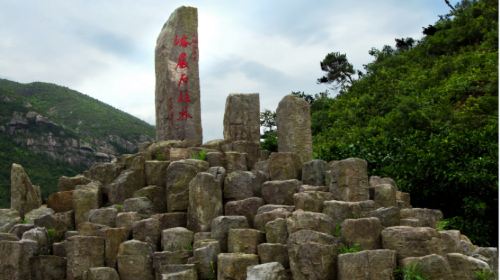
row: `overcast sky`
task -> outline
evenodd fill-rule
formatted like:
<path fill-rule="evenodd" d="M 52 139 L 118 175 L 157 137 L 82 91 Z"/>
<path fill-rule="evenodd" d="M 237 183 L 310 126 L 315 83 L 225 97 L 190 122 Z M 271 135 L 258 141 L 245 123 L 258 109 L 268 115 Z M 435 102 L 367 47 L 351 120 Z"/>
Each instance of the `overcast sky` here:
<path fill-rule="evenodd" d="M 268 109 L 275 110 L 280 99 L 292 91 L 303 91 L 311 95 L 325 90 L 328 86 L 315 84 L 322 73 L 318 64 L 328 52 L 338 51 L 345 53 L 357 69 L 372 60 L 368 53 L 371 47 L 381 48 L 384 44 L 394 45 L 394 38 L 406 37 L 421 38 L 422 27 L 433 23 L 449 10 L 443 0 L 361 0 L 355 1 L 321 0 L 317 1 L 303 0 L 204 1 L 68 0 L 0 0 L 0 77 L 20 82 L 44 81 L 66 86 L 84 93 L 154 124 L 154 50 L 157 37 L 164 23 L 175 8 L 184 5 L 198 7 L 202 117 L 204 141 L 222 137 L 222 128 L 225 100 L 229 93 L 260 93 L 261 110 Z"/>

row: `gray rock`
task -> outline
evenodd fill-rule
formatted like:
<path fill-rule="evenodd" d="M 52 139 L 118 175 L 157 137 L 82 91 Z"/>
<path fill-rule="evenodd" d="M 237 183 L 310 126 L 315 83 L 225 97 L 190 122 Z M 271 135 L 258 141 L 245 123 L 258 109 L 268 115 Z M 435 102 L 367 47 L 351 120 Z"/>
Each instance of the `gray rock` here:
<path fill-rule="evenodd" d="M 19 280 L 30 279 L 30 260 L 33 256 L 37 254 L 38 247 L 36 242 L 31 240 L 22 240 L 20 241 L 0 241 L 0 273 L 1 279 L 12 279 Z"/>
<path fill-rule="evenodd" d="M 341 233 L 343 238 L 346 243 L 352 246 L 356 244 L 360 246 L 364 250 L 371 250 L 380 248 L 381 245 L 380 240 L 380 234 L 382 227 L 380 222 L 377 218 L 372 217 L 368 218 L 352 219 L 347 219 L 342 223 L 341 228 Z"/>
<path fill-rule="evenodd" d="M 248 141 L 254 143 L 260 143 L 260 114 L 259 93 L 253 94 L 231 94 L 227 96 L 226 101 L 224 119 L 224 139 L 228 141 Z"/>
<path fill-rule="evenodd" d="M 40 207 L 42 203 L 40 187 L 32 184 L 29 178 L 24 169 L 21 165 L 13 163 L 11 169 L 11 198 L 10 202 L 11 208 L 17 210 L 22 218 L 25 214 L 32 210 Z"/>
<path fill-rule="evenodd" d="M 195 246 L 193 253 L 193 255 L 200 279 L 216 279 L 216 273 L 215 268 L 216 270 L 217 257 L 220 252 L 220 246 L 218 241 L 214 240 L 208 240 L 204 241 L 202 245 L 198 247 Z"/>
<path fill-rule="evenodd" d="M 271 262 L 258 265 L 247 267 L 247 275 L 246 280 L 284 280 L 288 279 L 286 272 L 284 268 L 280 263 L 276 262 Z"/>
<path fill-rule="evenodd" d="M 124 201 L 123 204 L 123 210 L 126 212 L 137 212 L 141 217 L 145 218 L 151 216 L 154 212 L 155 208 L 154 205 L 149 198 L 145 197 L 132 197 L 134 198 L 129 198 Z"/>
<path fill-rule="evenodd" d="M 211 235 L 212 239 L 219 241 L 220 249 L 221 247 L 221 252 L 227 252 L 227 244 L 228 234 L 230 229 L 247 228 L 249 227 L 247 219 L 243 216 L 220 216 L 213 219 L 211 226 Z"/>
<path fill-rule="evenodd" d="M 208 152 L 206 155 L 206 160 L 209 164 L 210 167 L 221 167 L 226 166 L 224 154 L 221 152 L 217 152 L 219 151 L 215 152 Z"/>
<path fill-rule="evenodd" d="M 180 271 L 174 272 L 170 272 L 162 274 L 162 280 L 198 280 L 196 269 L 193 266 L 192 268 Z"/>
<path fill-rule="evenodd" d="M 74 191 L 73 196 L 73 206 L 75 218 L 75 224 L 78 228 L 79 224 L 83 222 L 88 221 L 88 217 L 90 210 L 99 208 L 101 204 L 102 200 L 100 187 L 100 183 L 96 182 L 92 182 L 84 186 L 80 186 Z"/>
<path fill-rule="evenodd" d="M 400 215 L 402 219 L 407 219 L 409 218 L 418 219 L 418 226 L 425 227 L 429 227 L 436 228 L 437 223 L 443 218 L 443 213 L 439 210 L 430 209 L 422 208 L 410 208 L 408 209 L 401 209 Z"/>
<path fill-rule="evenodd" d="M 254 223 L 254 218 L 257 213 L 258 209 L 264 204 L 264 200 L 259 197 L 250 197 L 242 200 L 230 201 L 225 204 L 225 208 L 224 213 L 229 216 L 245 216 L 249 223 L 252 227 Z"/>
<path fill-rule="evenodd" d="M 291 234 L 288 243 L 288 252 L 291 271 L 294 279 L 304 280 L 307 279 L 334 279 L 336 272 L 337 247 L 336 240 L 330 235 L 309 230 L 302 230 Z"/>
<path fill-rule="evenodd" d="M 458 253 L 451 253 L 446 255 L 448 262 L 449 262 L 452 274 L 452 279 L 463 280 L 472 280 L 476 279 L 476 271 L 488 271 L 491 273 L 493 272 L 490 268 L 488 264 L 484 261 L 468 256 Z"/>
<path fill-rule="evenodd" d="M 34 209 L 26 213 L 25 212 L 24 221 L 27 223 L 34 223 L 35 220 L 46 215 L 50 215 L 54 214 L 54 210 L 53 210 L 50 208 L 48 208 L 44 205 L 41 206 L 41 207 Z"/>
<path fill-rule="evenodd" d="M 269 176 L 271 180 L 282 180 L 299 179 L 301 176 L 301 171 L 302 167 L 299 156 L 294 153 L 290 152 L 274 152 L 269 156 L 268 164 Z"/>
<path fill-rule="evenodd" d="M 363 201 L 369 199 L 368 181 L 367 168 L 367 162 L 364 160 L 356 158 L 348 158 L 334 163 L 330 172 L 331 179 L 330 180 L 330 190 L 334 195 L 336 200 L 347 201 Z"/>
<path fill-rule="evenodd" d="M 134 280 L 138 279 L 145 280 L 154 280 L 154 275 L 152 261 L 152 255 L 153 251 L 149 243 L 135 240 L 129 240 L 121 244 L 118 251 L 117 262 L 118 272 L 121 280 Z"/>
<path fill-rule="evenodd" d="M 254 195 L 254 189 L 256 188 L 255 184 L 257 184 L 256 176 L 250 171 L 235 171 L 230 173 L 225 177 L 224 184 L 224 188 L 223 192 L 225 200 L 239 200 L 255 196 Z"/>
<path fill-rule="evenodd" d="M 19 239 L 21 239 L 23 233 L 35 227 L 35 225 L 33 224 L 16 224 L 16 225 L 12 227 L 9 231 L 9 234 L 13 234 L 14 235 Z"/>
<path fill-rule="evenodd" d="M 167 208 L 168 212 L 179 211 L 185 211 L 188 209 L 189 199 L 189 182 L 195 177 L 198 172 L 205 172 L 208 168 L 208 163 L 204 162 L 206 165 L 202 167 L 200 163 L 194 163 L 185 160 L 181 161 L 172 162 L 167 169 L 166 186 L 166 190 Z"/>
<path fill-rule="evenodd" d="M 160 224 L 160 228 L 161 230 L 170 228 L 179 227 L 186 227 L 187 225 L 187 213 L 185 212 L 173 212 L 171 213 L 166 213 L 156 214 L 152 216 L 151 217 L 159 220 Z"/>
<path fill-rule="evenodd" d="M 258 208 L 257 213 L 258 214 L 260 214 L 282 208 L 283 209 L 291 213 L 292 212 L 296 209 L 295 208 L 293 205 L 272 204 L 266 204 Z"/>
<path fill-rule="evenodd" d="M 91 182 L 91 179 L 86 177 L 82 175 L 78 175 L 71 177 L 61 176 L 58 181 L 58 190 L 61 192 L 74 190 L 77 185 L 85 185 Z"/>
<path fill-rule="evenodd" d="M 420 257 L 409 257 L 402 259 L 400 263 L 402 268 L 408 268 L 411 266 L 415 266 L 420 272 L 422 276 L 426 279 L 432 280 L 436 280 L 457 279 L 452 277 L 451 268 L 446 258 L 442 256 L 434 254 L 424 256 Z"/>
<path fill-rule="evenodd" d="M 247 154 L 245 153 L 236 152 L 232 151 L 227 151 L 229 152 L 225 152 L 225 154 L 226 170 L 228 174 L 235 171 L 248 171 Z"/>
<path fill-rule="evenodd" d="M 161 241 L 162 249 L 166 251 L 191 250 L 193 241 L 193 232 L 185 228 L 179 227 L 167 229 L 162 231 L 161 237 Z"/>
<path fill-rule="evenodd" d="M 258 256 L 254 254 L 234 253 L 222 253 L 218 255 L 217 268 L 217 280 L 243 280 L 247 279 L 246 277 L 247 267 L 259 264 Z"/>
<path fill-rule="evenodd" d="M 128 230 L 126 232 L 130 232 L 134 223 L 135 222 L 141 220 L 141 216 L 136 212 L 122 212 L 117 214 L 116 221 L 116 226 L 118 227 L 122 227 Z"/>
<path fill-rule="evenodd" d="M 207 172 L 213 175 L 215 179 L 219 184 L 221 187 L 222 190 L 223 186 L 225 179 L 226 175 L 226 171 L 224 167 L 220 166 L 212 166 L 214 167 L 210 167 Z"/>
<path fill-rule="evenodd" d="M 27 240 L 32 240 L 36 242 L 37 242 L 38 252 L 40 254 L 44 255 L 48 255 L 50 250 L 49 237 L 46 229 L 42 227 L 36 227 L 34 228 L 29 230 L 23 233 L 22 238 L 22 239 Z"/>
<path fill-rule="evenodd" d="M 278 135 L 278 148 L 279 152 L 295 152 L 299 156 L 301 164 L 302 163 L 312 160 L 312 141 L 311 126 L 310 105 L 304 99 L 296 97 L 292 95 L 286 95 L 280 102 L 276 111 L 276 120 Z"/>
<path fill-rule="evenodd" d="M 393 186 L 396 190 L 398 189 L 397 186 L 396 182 L 391 178 L 387 177 L 371 176 L 370 176 L 369 180 L 369 184 L 371 188 L 373 188 L 381 184 L 388 184 Z"/>
<path fill-rule="evenodd" d="M 418 257 L 433 254 L 441 254 L 441 240 L 439 234 L 435 229 L 426 227 L 418 227 L 397 226 L 393 227 L 384 228 L 381 233 L 382 241 L 382 248 L 394 250 L 397 252 L 397 256 L 399 260 L 408 257 Z"/>
<path fill-rule="evenodd" d="M 66 258 L 50 255 L 42 255 L 40 256 L 35 256 L 30 259 L 31 273 L 31 280 L 53 280 L 66 279 Z"/>
<path fill-rule="evenodd" d="M 337 275 L 337 280 L 362 280 L 366 279 L 377 280 L 393 279 L 393 274 L 396 267 L 396 256 L 395 251 L 387 250 L 367 250 L 362 252 L 342 254 L 338 256 Z"/>
<path fill-rule="evenodd" d="M 329 187 L 327 186 L 317 186 L 305 185 L 301 185 L 298 190 L 298 192 L 316 191 L 321 192 L 329 192 Z"/>
<path fill-rule="evenodd" d="M 456 230 L 442 230 L 444 231 L 439 231 L 439 233 L 441 241 L 441 247 L 442 245 L 441 251 L 443 254 L 452 253 L 463 253 L 463 251 L 461 247 L 461 236 L 460 231 Z"/>
<path fill-rule="evenodd" d="M 323 213 L 329 216 L 333 219 L 334 223 L 338 225 L 344 221 L 345 219 L 352 218 L 352 219 L 366 217 L 371 211 L 376 209 L 374 201 L 369 200 L 357 202 L 348 202 L 342 201 L 333 200 L 329 201 L 325 201 L 323 205 Z"/>
<path fill-rule="evenodd" d="M 210 231 L 211 227 L 211 223 L 213 219 L 223 214 L 222 193 L 221 187 L 212 174 L 203 172 L 200 172 L 193 178 L 189 184 L 189 199 L 187 227 L 195 232 L 202 231 Z"/>
<path fill-rule="evenodd" d="M 146 197 L 152 202 L 153 206 L 153 212 L 156 213 L 162 213 L 166 211 L 165 188 L 163 184 L 163 186 L 149 185 L 135 192 L 134 191 L 133 197 Z M 164 173 L 163 176 L 165 177 Z"/>
<path fill-rule="evenodd" d="M 89 211 L 89 220 L 90 222 L 109 226 L 110 227 L 115 227 L 116 225 L 116 217 L 118 213 L 117 209 L 110 207 L 105 208 L 93 209 Z"/>
<path fill-rule="evenodd" d="M 287 229 L 289 234 L 293 233 L 300 230 L 307 229 L 325 233 L 328 234 L 332 234 L 335 229 L 335 225 L 330 217 L 324 214 L 300 210 L 296 210 L 287 219 Z"/>
<path fill-rule="evenodd" d="M 155 94 L 156 122 L 156 140 L 182 140 L 192 146 L 198 146 L 202 144 L 202 133 L 200 103 L 200 89 L 198 61 L 199 57 L 198 48 L 198 33 L 197 29 L 198 19 L 196 8 L 183 6 L 176 9 L 171 15 L 159 34 L 155 50 L 156 89 Z"/>
<path fill-rule="evenodd" d="M 305 191 L 293 194 L 295 209 L 300 209 L 306 211 L 319 212 L 323 212 L 323 205 L 324 201 L 333 200 L 333 194 L 329 192 L 315 191 Z"/>
<path fill-rule="evenodd" d="M 150 244 L 152 248 L 156 250 L 160 242 L 160 224 L 158 220 L 153 218 L 144 219 L 139 221 L 134 222 L 132 228 L 133 238 L 140 241 L 146 242 Z"/>
<path fill-rule="evenodd" d="M 20 215 L 18 211 L 13 209 L 0 209 L 0 232 L 9 232 L 16 224 L 21 222 L 21 219 Z"/>
<path fill-rule="evenodd" d="M 54 242 L 52 245 L 52 252 L 54 256 L 57 256 L 66 258 L 65 243 L 65 241 L 61 241 L 63 242 Z"/>
<path fill-rule="evenodd" d="M 288 238 L 287 223 L 286 219 L 281 218 L 277 218 L 275 219 L 270 221 L 265 224 L 265 228 L 266 238 L 267 242 L 271 243 L 275 243 L 286 244 Z"/>
<path fill-rule="evenodd" d="M 94 268 L 89 268 L 85 273 L 84 280 L 120 280 L 119 276 L 117 272 L 114 268 L 108 267 L 92 267 Z"/>
<path fill-rule="evenodd" d="M 58 241 L 62 240 L 66 232 L 74 229 L 75 228 L 73 216 L 73 211 L 69 211 L 67 212 L 63 212 L 46 215 L 37 218 L 34 222 L 37 227 L 43 227 L 50 231 L 50 238 L 51 242 Z"/>
<path fill-rule="evenodd" d="M 277 204 L 294 205 L 294 195 L 297 191 L 299 186 L 301 185 L 300 181 L 294 179 L 291 180 L 273 181 L 269 181 L 265 182 L 262 186 L 262 196 L 265 202 L 269 204 Z"/>
<path fill-rule="evenodd" d="M 396 187 L 390 184 L 378 184 L 380 185 L 376 185 L 373 189 L 374 193 L 373 199 L 377 205 L 381 206 L 382 207 L 393 207 L 397 206 L 396 195 L 396 191 L 397 191 Z"/>
<path fill-rule="evenodd" d="M 491 270 L 493 270 L 498 276 L 498 248 L 494 247 L 478 247 L 474 252 L 474 253 L 473 257 L 477 257 L 476 258 L 480 257 L 484 258 L 487 263 L 489 264 Z"/>
<path fill-rule="evenodd" d="M 100 230 L 105 241 L 105 262 L 106 266 L 111 267 L 116 267 L 116 260 L 120 244 L 128 239 L 129 231 L 125 228 L 108 228 Z"/>
<path fill-rule="evenodd" d="M 285 219 L 291 215 L 292 213 L 284 208 L 278 208 L 273 210 L 261 213 L 256 215 L 254 221 L 254 227 L 259 230 L 264 231 L 265 231 L 265 227 L 267 223 L 276 219 L 280 218 Z"/>
<path fill-rule="evenodd" d="M 410 208 L 412 207 L 411 204 L 410 194 L 409 193 L 397 191 L 396 193 L 396 197 L 397 203 L 399 208 L 403 209 L 404 208 Z"/>
<path fill-rule="evenodd" d="M 20 237 L 19 239 L 15 234 L 9 233 L 0 233 L 0 241 L 19 241 Z"/>
<path fill-rule="evenodd" d="M 400 212 L 398 207 L 382 207 L 372 211 L 367 214 L 368 217 L 374 217 L 379 219 L 383 227 L 397 226 L 400 225 Z"/>
<path fill-rule="evenodd" d="M 110 183 L 120 174 L 124 167 L 123 165 L 115 163 L 95 163 L 91 168 L 84 172 L 84 176 L 93 180 L 100 181 L 104 186 Z M 67 190 L 71 190 L 73 187 L 66 187 L 67 184 L 65 182 L 61 187 L 61 180 L 59 183 L 59 190 L 62 191 Z M 75 185 L 85 185 L 89 182 L 85 183 L 80 183 Z M 76 183 L 71 183 L 70 186 L 74 186 Z M 67 180 L 63 179 L 63 183 Z"/>
<path fill-rule="evenodd" d="M 228 235 L 228 253 L 236 253 L 257 254 L 257 246 L 265 241 L 265 237 L 264 233 L 258 230 L 252 229 L 230 229 Z"/>
<path fill-rule="evenodd" d="M 83 279 L 83 272 L 92 267 L 100 267 L 104 266 L 104 258 L 105 246 L 104 239 L 100 237 L 90 236 L 74 236 L 67 239 L 65 245 L 65 249 L 67 257 L 67 279 L 71 280 L 76 279 Z"/>
<path fill-rule="evenodd" d="M 128 169 L 121 172 L 119 176 L 114 179 L 105 189 L 105 193 L 108 197 L 109 201 L 113 204 L 118 204 L 123 203 L 124 200 L 133 196 L 134 192 L 142 188 L 145 184 L 144 174 L 144 170 Z"/>
<path fill-rule="evenodd" d="M 305 162 L 302 167 L 302 181 L 304 184 L 316 186 L 325 186 L 325 172 L 329 169 L 328 163 L 322 160 L 317 159 L 311 161 Z"/>
<path fill-rule="evenodd" d="M 171 251 L 153 252 L 153 266 L 155 273 L 155 279 L 161 279 L 161 275 L 165 273 L 172 272 L 171 266 L 175 265 L 179 265 L 184 264 L 188 261 L 188 259 L 191 255 L 191 251 L 184 250 L 180 250 L 176 251 Z"/>
<path fill-rule="evenodd" d="M 146 185 L 153 185 L 161 187 L 163 189 L 165 186 L 166 180 L 165 182 L 167 168 L 170 163 L 169 161 L 149 160 L 150 161 L 145 161 L 145 173 Z"/>
<path fill-rule="evenodd" d="M 281 264 L 284 268 L 289 268 L 289 263 L 288 250 L 286 244 L 272 243 L 263 243 L 259 244 L 257 249 L 259 257 L 261 263 L 277 262 Z"/>
<path fill-rule="evenodd" d="M 241 153 L 246 154 L 247 164 L 248 170 L 252 170 L 256 162 L 259 161 L 260 157 L 260 142 L 244 141 L 236 141 L 232 142 L 232 149 L 233 151 Z"/>

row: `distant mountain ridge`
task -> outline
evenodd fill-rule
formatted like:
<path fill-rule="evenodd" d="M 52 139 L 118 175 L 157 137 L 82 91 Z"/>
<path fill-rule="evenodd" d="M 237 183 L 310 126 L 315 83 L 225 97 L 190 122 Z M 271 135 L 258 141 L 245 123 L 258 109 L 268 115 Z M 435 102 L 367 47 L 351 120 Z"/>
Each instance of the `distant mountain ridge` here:
<path fill-rule="evenodd" d="M 153 140 L 155 131 L 153 126 L 131 115 L 86 95 L 62 86 L 48 83 L 36 82 L 24 84 L 2 79 L 0 79 L 0 149 L 0 207 L 6 206 L 9 188 L 10 163 L 15 162 L 23 164 L 32 177 L 35 183 L 41 185 L 43 194 L 55 189 L 57 177 L 61 175 L 74 175 L 96 162 L 111 161 L 116 155 L 136 152 L 139 143 Z"/>

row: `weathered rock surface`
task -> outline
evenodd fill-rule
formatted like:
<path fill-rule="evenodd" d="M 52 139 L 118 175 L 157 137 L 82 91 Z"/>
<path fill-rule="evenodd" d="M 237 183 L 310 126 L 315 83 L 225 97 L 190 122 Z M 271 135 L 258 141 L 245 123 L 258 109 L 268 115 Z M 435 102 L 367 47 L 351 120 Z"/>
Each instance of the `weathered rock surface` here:
<path fill-rule="evenodd" d="M 339 225 L 341 223 L 346 219 L 353 218 L 351 219 L 359 218 L 367 216 L 370 212 L 376 208 L 374 201 L 369 200 L 356 202 L 350 202 L 342 201 L 333 200 L 329 201 L 325 201 L 323 204 L 323 213 L 331 217 L 334 223 Z"/>
<path fill-rule="evenodd" d="M 222 280 L 243 280 L 247 279 L 247 267 L 259 264 L 258 256 L 254 254 L 234 253 L 222 253 L 218 255 L 217 268 L 217 279 Z"/>
<path fill-rule="evenodd" d="M 161 243 L 163 251 L 170 251 L 187 250 L 192 247 L 193 239 L 193 232 L 185 228 L 179 227 L 167 229 L 162 231 L 161 238 Z"/>
<path fill-rule="evenodd" d="M 254 196 L 254 189 L 258 188 L 254 185 L 258 184 L 258 182 L 255 175 L 249 171 L 235 171 L 230 173 L 225 177 L 224 184 L 224 189 L 223 191 L 225 200 L 239 200 L 252 197 Z"/>
<path fill-rule="evenodd" d="M 292 95 L 286 95 L 280 102 L 276 111 L 276 120 L 278 135 L 278 152 L 296 152 L 301 162 L 302 163 L 312 160 L 312 139 L 311 128 L 310 105 L 304 99 L 296 97 Z"/>
<path fill-rule="evenodd" d="M 228 233 L 228 253 L 236 253 L 257 254 L 257 246 L 265 241 L 265 237 L 264 233 L 258 230 L 252 229 L 230 229 Z"/>
<path fill-rule="evenodd" d="M 198 172 L 204 172 L 209 168 L 208 163 L 200 160 L 182 160 L 180 161 L 172 162 L 167 169 L 166 186 L 166 191 L 167 209 L 169 212 L 178 211 L 185 211 L 188 209 L 189 199 L 189 182 L 195 177 Z"/>
<path fill-rule="evenodd" d="M 29 178 L 24 169 L 21 165 L 13 163 L 11 169 L 11 198 L 10 202 L 11 208 L 17 210 L 22 218 L 25 214 L 32 210 L 40 207 L 42 203 L 40 187 L 32 184 Z"/>
<path fill-rule="evenodd" d="M 287 223 L 286 219 L 282 218 L 277 218 L 275 219 L 270 221 L 265 224 L 265 228 L 266 238 L 267 242 L 271 243 L 275 243 L 286 244 L 287 242 L 288 236 Z"/>
<path fill-rule="evenodd" d="M 148 198 L 151 202 L 153 206 L 152 212 L 157 213 L 162 213 L 166 211 L 165 189 L 165 185 L 159 186 L 153 185 L 149 185 L 135 192 L 134 191 L 133 197 L 136 198 L 140 197 L 144 197 Z M 164 173 L 162 176 L 165 177 Z"/>
<path fill-rule="evenodd" d="M 83 222 L 88 221 L 88 217 L 90 210 L 99 208 L 101 204 L 102 200 L 101 193 L 101 187 L 100 183 L 96 182 L 92 182 L 84 186 L 80 186 L 73 192 L 73 206 L 75 218 L 75 225 L 78 227 L 79 224 Z"/>
<path fill-rule="evenodd" d="M 332 178 L 328 179 L 331 192 L 334 194 L 336 200 L 347 201 L 363 201 L 369 199 L 368 178 L 367 171 L 367 162 L 364 160 L 356 158 L 343 159 L 332 164 L 331 170 L 328 174 Z"/>
<path fill-rule="evenodd" d="M 286 272 L 284 268 L 280 263 L 274 262 L 271 262 L 253 266 L 247 267 L 247 272 L 246 279 L 249 280 L 286 280 L 287 276 Z"/>
<path fill-rule="evenodd" d="M 121 244 L 118 251 L 117 262 L 118 272 L 121 280 L 135 280 L 139 279 L 144 280 L 153 280 L 154 278 L 152 259 L 152 255 L 153 251 L 151 247 L 148 243 L 135 240 L 129 240 Z"/>
<path fill-rule="evenodd" d="M 189 184 L 189 201 L 187 227 L 195 232 L 202 231 L 210 231 L 211 227 L 211 223 L 213 219 L 223 214 L 222 193 L 220 185 L 212 174 L 203 172 L 200 172 L 193 178 Z"/>
<path fill-rule="evenodd" d="M 396 227 L 388 227 L 381 231 L 382 245 L 384 249 L 396 250 L 398 259 L 402 259 L 408 257 L 418 257 L 433 254 L 441 254 L 441 240 L 438 232 L 434 229 L 425 227 L 394 226 Z"/>
<path fill-rule="evenodd" d="M 100 267 L 104 266 L 105 254 L 105 243 L 103 238 L 94 236 L 74 236 L 66 239 L 65 247 L 67 258 L 67 277 L 69 280 L 78 279 L 83 279 L 83 273 L 91 267 Z"/>
<path fill-rule="evenodd" d="M 22 220 L 18 211 L 13 209 L 0 209 L 0 232 L 7 232 L 12 228 L 18 223 Z"/>
<path fill-rule="evenodd" d="M 295 210 L 291 216 L 287 218 L 287 229 L 289 234 L 292 234 L 297 231 L 305 229 L 312 230 L 328 234 L 332 234 L 335 229 L 335 225 L 330 217 L 325 214 L 299 210 Z"/>
<path fill-rule="evenodd" d="M 405 258 L 401 260 L 401 267 L 403 268 L 413 266 L 417 267 L 422 275 L 426 279 L 432 280 L 436 280 L 457 279 L 452 277 L 451 268 L 446 258 L 442 256 L 435 254 L 431 254 L 426 256 L 418 257 L 411 257 Z"/>
<path fill-rule="evenodd" d="M 299 179 L 301 175 L 301 171 L 302 167 L 300 163 L 300 159 L 295 153 L 289 152 L 275 152 L 270 155 L 268 162 L 268 167 L 269 175 L 271 180 L 282 180 Z"/>
<path fill-rule="evenodd" d="M 170 163 L 169 161 L 149 160 L 150 161 L 145 161 L 144 168 L 145 169 L 145 173 L 146 185 L 153 185 L 158 186 L 163 188 L 165 185 L 166 171 Z"/>
<path fill-rule="evenodd" d="M 295 209 L 299 210 L 300 209 L 306 211 L 319 212 L 323 212 L 323 205 L 324 201 L 329 201 L 334 199 L 333 194 L 329 192 L 315 191 L 305 191 L 293 194 Z"/>
<path fill-rule="evenodd" d="M 301 185 L 300 181 L 294 179 L 289 180 L 277 181 L 269 181 L 265 182 L 262 186 L 262 196 L 264 200 L 267 204 L 277 204 L 294 205 L 294 195 L 297 191 L 299 186 Z"/>
<path fill-rule="evenodd" d="M 344 220 L 341 226 L 341 233 L 343 238 L 346 243 L 352 246 L 356 244 L 360 246 L 363 250 L 371 250 L 380 248 L 381 245 L 380 240 L 380 234 L 382 227 L 380 221 L 376 218 L 370 217 L 372 218 L 348 219 Z"/>
<path fill-rule="evenodd" d="M 52 255 L 42 255 L 40 256 L 35 256 L 30 259 L 31 273 L 31 280 L 53 280 L 66 279 L 66 260 L 65 258 Z"/>
<path fill-rule="evenodd" d="M 393 274 L 396 267 L 396 255 L 394 251 L 388 250 L 367 250 L 362 252 L 342 254 L 338 256 L 338 263 L 337 280 L 362 280 L 366 279 L 377 280 L 393 279 Z"/>
<path fill-rule="evenodd" d="M 316 159 L 311 161 L 305 162 L 302 167 L 302 182 L 307 185 L 318 186 L 325 186 L 325 173 L 329 167 L 326 161 Z"/>
<path fill-rule="evenodd" d="M 139 221 L 134 222 L 132 228 L 133 238 L 137 240 L 149 243 L 154 250 L 159 247 L 161 230 L 160 229 L 160 224 L 158 220 L 153 218 L 144 219 Z"/>
<path fill-rule="evenodd" d="M 227 252 L 227 242 L 228 234 L 230 229 L 248 228 L 249 226 L 247 219 L 243 216 L 220 216 L 212 220 L 211 229 L 211 237 L 219 242 L 221 252 Z"/>
<path fill-rule="evenodd" d="M 120 280 L 119 276 L 117 272 L 114 268 L 108 267 L 95 267 L 88 269 L 84 274 L 84 280 Z"/>
<path fill-rule="evenodd" d="M 114 179 L 105 189 L 105 193 L 108 197 L 109 201 L 113 204 L 120 204 L 124 202 L 127 198 L 131 198 L 133 196 L 134 192 L 144 187 L 145 182 L 144 177 L 144 170 L 127 169 L 121 172 L 119 176 Z"/>
<path fill-rule="evenodd" d="M 289 260 L 287 247 L 285 244 L 273 243 L 263 243 L 258 245 L 257 249 L 259 257 L 261 263 L 277 262 L 281 264 L 285 268 L 289 268 Z"/>
<path fill-rule="evenodd" d="M 202 145 L 202 137 L 199 71 L 198 61 L 199 57 L 198 48 L 198 33 L 197 29 L 198 19 L 196 8 L 183 6 L 173 12 L 159 34 L 156 45 L 155 54 L 156 87 L 155 94 L 156 122 L 156 140 L 183 140 L 189 145 Z"/>
<path fill-rule="evenodd" d="M 418 221 L 417 226 L 424 227 L 429 227 L 436 228 L 436 224 L 443 218 L 443 214 L 440 210 L 421 208 L 409 208 L 407 209 L 401 209 L 400 215 L 402 219 L 417 219 Z"/>
<path fill-rule="evenodd" d="M 246 141 L 254 143 L 260 143 L 260 112 L 259 93 L 253 94 L 229 94 L 226 99 L 224 119 L 224 139 L 228 141 Z"/>
<path fill-rule="evenodd" d="M 230 201 L 225 204 L 225 208 L 224 213 L 229 216 L 245 216 L 248 221 L 250 226 L 253 226 L 254 222 L 254 218 L 257 213 L 258 209 L 264 204 L 264 200 L 259 197 L 250 197 L 242 200 Z"/>

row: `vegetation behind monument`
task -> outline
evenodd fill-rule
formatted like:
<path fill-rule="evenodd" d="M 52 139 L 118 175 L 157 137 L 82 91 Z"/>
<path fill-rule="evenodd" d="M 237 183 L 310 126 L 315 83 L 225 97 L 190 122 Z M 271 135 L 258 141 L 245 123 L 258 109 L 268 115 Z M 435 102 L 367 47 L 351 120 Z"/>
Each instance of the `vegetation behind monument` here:
<path fill-rule="evenodd" d="M 353 71 L 343 63 L 339 64 L 351 75 L 352 82 L 344 77 L 342 86 L 339 81 L 332 82 L 341 88 L 339 94 L 332 99 L 321 93 L 313 97 L 303 93 L 295 93 L 308 98 L 311 103 L 312 123 L 315 157 L 329 160 L 357 157 L 367 159 L 371 175 L 389 176 L 395 179 L 402 190 L 411 192 L 412 204 L 416 206 L 442 209 L 447 219 L 446 227 L 459 229 L 478 244 L 496 246 L 498 227 L 498 64 L 498 2 L 494 0 L 464 1 L 446 16 L 442 16 L 435 24 L 424 29 L 425 38 L 416 43 L 408 38 L 396 40 L 396 49 L 385 45 L 381 50 L 373 49 L 369 52 L 375 58 L 355 80 Z M 329 81 L 320 78 L 319 82 Z"/>

